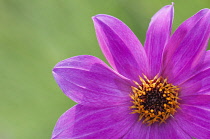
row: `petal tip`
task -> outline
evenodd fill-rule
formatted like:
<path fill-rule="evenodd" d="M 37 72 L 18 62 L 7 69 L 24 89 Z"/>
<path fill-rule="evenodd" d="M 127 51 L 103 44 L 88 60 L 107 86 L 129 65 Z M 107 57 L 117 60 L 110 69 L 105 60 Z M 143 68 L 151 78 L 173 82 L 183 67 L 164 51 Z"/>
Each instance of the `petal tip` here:
<path fill-rule="evenodd" d="M 172 2 L 171 5 L 174 6 L 174 2 Z"/>
<path fill-rule="evenodd" d="M 99 15 L 98 13 L 98 15 L 92 16 L 92 19 L 94 22 L 95 18 L 96 20 Z"/>
<path fill-rule="evenodd" d="M 52 73 L 54 76 L 56 68 L 55 66 L 52 70 Z"/>
<path fill-rule="evenodd" d="M 92 20 L 94 20 L 98 19 L 98 20 L 105 17 L 112 17 L 110 15 L 104 14 L 98 14 L 94 16 L 92 16 Z"/>
<path fill-rule="evenodd" d="M 172 2 L 171 5 L 167 5 L 163 7 L 162 6 L 162 10 L 161 8 L 160 11 L 164 11 L 164 12 L 169 11 L 173 12 L 174 6 L 174 2 Z M 167 11 L 165 11 L 165 10 L 166 10 Z"/>
<path fill-rule="evenodd" d="M 56 73 L 56 69 L 58 69 L 60 64 L 62 61 L 58 62 L 52 69 L 52 72 L 53 74 Z"/>
<path fill-rule="evenodd" d="M 101 21 L 104 21 L 102 20 L 108 16 L 104 14 L 98 14 L 94 16 L 92 16 L 92 19 L 95 26 Z"/>

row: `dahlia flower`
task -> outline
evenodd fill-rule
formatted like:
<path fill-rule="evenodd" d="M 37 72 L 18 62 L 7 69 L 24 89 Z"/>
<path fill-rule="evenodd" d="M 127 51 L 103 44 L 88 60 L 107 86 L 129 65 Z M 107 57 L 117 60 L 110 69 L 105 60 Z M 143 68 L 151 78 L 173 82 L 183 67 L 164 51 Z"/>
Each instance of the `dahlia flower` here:
<path fill-rule="evenodd" d="M 116 18 L 108 15 L 97 15 L 92 18 L 94 23 L 97 38 L 102 51 L 111 67 L 96 57 L 88 55 L 75 56 L 60 62 L 54 67 L 53 72 L 54 77 L 58 85 L 67 96 L 78 104 L 66 111 L 58 120 L 52 134 L 52 139 L 67 139 L 78 138 L 91 139 L 95 138 L 106 139 L 110 138 L 137 139 L 189 139 L 193 138 L 206 139 L 210 137 L 210 53 L 207 49 L 210 31 L 210 9 L 205 9 L 201 10 L 197 13 L 182 23 L 171 36 L 171 31 L 174 11 L 173 4 L 165 6 L 156 13 L 152 18 L 147 31 L 144 47 L 133 33 L 123 22 Z"/>

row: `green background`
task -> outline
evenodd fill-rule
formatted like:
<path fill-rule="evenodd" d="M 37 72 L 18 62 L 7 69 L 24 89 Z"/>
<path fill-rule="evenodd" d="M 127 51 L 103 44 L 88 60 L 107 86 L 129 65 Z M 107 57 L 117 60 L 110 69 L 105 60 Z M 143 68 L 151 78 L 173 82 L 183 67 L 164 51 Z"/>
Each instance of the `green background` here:
<path fill-rule="evenodd" d="M 104 1 L 96 0 L 10 0 L 0 0 L 0 90 L 0 139 L 49 139 L 55 124 L 60 115 L 76 103 L 64 95 L 55 82 L 52 75 L 51 70 L 56 63 L 64 59 L 77 55 L 93 55 L 105 60 L 101 52 L 97 42 L 91 17 L 97 14 L 110 14 L 124 21 L 135 33 L 143 44 L 145 38 L 145 34 L 152 15 L 165 5 L 171 4 L 171 0 L 108 0 Z M 175 18 L 173 28 L 174 31 L 179 24 L 203 8 L 209 8 L 210 4 L 209 0 L 174 0 L 175 6 Z"/>

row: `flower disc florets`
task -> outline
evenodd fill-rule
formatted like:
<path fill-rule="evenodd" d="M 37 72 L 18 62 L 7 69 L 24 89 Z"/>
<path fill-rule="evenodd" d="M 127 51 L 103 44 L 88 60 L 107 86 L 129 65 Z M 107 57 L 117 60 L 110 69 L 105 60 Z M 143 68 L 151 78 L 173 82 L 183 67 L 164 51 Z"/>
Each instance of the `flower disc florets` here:
<path fill-rule="evenodd" d="M 139 119 L 140 121 L 143 117 L 144 118 L 143 123 L 147 123 L 150 125 L 156 122 L 162 123 L 176 112 L 176 109 L 179 108 L 178 98 L 178 94 L 179 88 L 167 82 L 167 79 L 160 77 L 155 76 L 153 80 L 149 80 L 145 75 L 144 78 L 140 77 L 141 84 L 137 83 L 139 82 L 133 82 L 138 86 L 136 87 L 132 87 L 132 93 L 130 97 L 131 97 L 133 105 L 133 106 L 130 107 L 134 110 L 133 111 L 132 113 L 139 113 Z"/>

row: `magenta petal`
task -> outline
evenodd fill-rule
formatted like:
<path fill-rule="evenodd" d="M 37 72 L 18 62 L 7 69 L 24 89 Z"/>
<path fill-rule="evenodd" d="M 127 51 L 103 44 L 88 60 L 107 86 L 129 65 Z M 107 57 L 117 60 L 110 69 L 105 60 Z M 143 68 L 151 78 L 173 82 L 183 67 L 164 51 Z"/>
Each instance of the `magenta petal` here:
<path fill-rule="evenodd" d="M 204 59 L 204 63 L 208 62 L 209 60 L 210 62 L 210 50 L 209 50 L 205 52 L 207 53 L 206 54 Z"/>
<path fill-rule="evenodd" d="M 210 100 L 210 95 L 203 95 L 197 94 L 199 95 L 193 95 L 181 97 L 181 100 L 179 102 L 182 104 L 191 105 L 203 108 L 206 107 L 207 109 L 207 106 L 209 110 L 210 106 L 210 102 L 209 104 Z"/>
<path fill-rule="evenodd" d="M 133 80 L 138 80 L 138 76 L 143 74 L 142 73 L 146 74 L 147 68 L 147 59 L 145 51 L 137 37 L 135 35 L 123 22 L 116 18 L 108 15 L 97 15 L 93 17 L 97 38 L 101 48 L 106 58 L 112 67 L 116 70 L 121 74 Z"/>
<path fill-rule="evenodd" d="M 56 81 L 64 93 L 69 97 L 76 102 L 87 106 L 98 107 L 102 107 L 110 105 L 118 105 L 130 101 L 129 93 L 131 92 L 131 83 L 129 80 L 115 72 L 110 68 L 102 61 L 96 57 L 84 55 L 85 56 L 78 56 L 67 59 L 60 62 L 54 67 L 53 72 L 54 77 Z"/>
<path fill-rule="evenodd" d="M 168 119 L 164 125 L 164 123 L 160 125 L 159 123 L 152 124 L 151 126 L 146 125 L 141 123 L 143 121 L 137 122 L 136 122 L 126 134 L 123 138 L 124 139 L 191 139 L 191 137 L 184 131 L 182 129 L 171 116 L 171 119 Z"/>
<path fill-rule="evenodd" d="M 149 72 L 151 77 L 149 78 L 152 78 L 159 73 L 161 67 L 162 57 L 162 53 L 166 43 L 167 43 L 169 38 L 170 38 L 171 29 L 173 20 L 173 14 L 174 8 L 173 10 L 173 5 L 168 5 L 166 6 L 165 6 L 156 13 L 152 18 L 147 32 L 145 44 L 145 50 L 147 54 L 149 62 L 149 67 L 150 65 Z"/>
<path fill-rule="evenodd" d="M 149 139 L 192 139 L 190 135 L 185 132 L 177 123 L 176 121 L 173 117 L 169 117 L 171 118 L 167 120 L 166 123 L 161 124 L 161 125 L 157 123 L 157 124 L 152 125 L 150 131 L 150 135 Z"/>
<path fill-rule="evenodd" d="M 209 94 L 210 96 L 210 76 L 207 77 L 202 80 L 202 87 L 199 91 L 198 93 L 201 94 Z M 205 70 L 208 69 L 210 70 L 210 51 L 209 49 L 206 53 L 206 55 L 204 61 L 204 62 L 201 69 L 204 69 Z M 200 70 L 202 71 L 204 71 L 202 70 Z"/>
<path fill-rule="evenodd" d="M 209 68 L 202 71 L 197 74 L 189 79 L 183 83 L 178 86 L 181 88 L 181 92 L 180 96 L 182 96 L 191 95 L 196 93 L 201 90 L 206 90 L 204 89 L 209 88 L 210 82 L 210 66 Z"/>
<path fill-rule="evenodd" d="M 210 77 L 208 78 L 204 78 L 206 79 L 202 80 L 202 88 L 196 93 L 200 94 L 203 94 L 210 95 Z"/>
<path fill-rule="evenodd" d="M 98 108 L 88 107 L 80 105 L 77 105 L 67 111 L 61 116 L 57 122 L 53 132 L 52 139 L 66 139 L 75 138 L 94 139 L 98 138 L 103 139 L 111 138 L 115 139 L 120 138 L 129 130 L 138 117 L 137 116 L 133 114 L 128 114 L 132 111 L 129 110 L 129 106 L 125 105 L 126 106 L 109 107 L 101 109 Z"/>
<path fill-rule="evenodd" d="M 205 16 L 209 10 L 210 9 L 204 9 L 200 11 L 185 21 L 179 26 L 170 39 L 168 43 L 165 48 L 163 57 L 164 61 L 163 59 L 163 64 L 166 66 L 168 62 L 170 62 L 171 57 L 175 51 L 179 46 L 181 42 L 182 42 L 185 37 L 189 32 L 203 16 Z"/>
<path fill-rule="evenodd" d="M 210 115 L 210 95 L 193 95 L 195 96 L 190 96 L 182 97 L 181 103 L 182 103 L 180 112 L 174 116 L 180 126 L 184 129 L 183 130 L 193 137 L 198 138 L 206 139 L 210 137 L 210 121 L 209 123 Z"/>
<path fill-rule="evenodd" d="M 183 96 L 195 94 L 199 92 L 199 93 L 203 94 L 210 93 L 210 61 L 210 51 L 207 51 L 205 56 L 204 61 L 197 69 L 197 71 L 193 72 L 195 73 L 190 76 L 192 77 L 190 77 L 182 83 L 179 84 L 179 86 L 181 89 L 180 97 L 181 96 Z"/>
<path fill-rule="evenodd" d="M 202 87 L 199 91 L 198 93 L 205 94 L 210 94 L 210 76 L 206 77 L 206 78 L 202 80 Z M 206 53 L 203 64 L 202 65 L 201 70 L 199 71 L 201 71 L 205 70 L 210 69 L 210 51 L 209 49 Z"/>
<path fill-rule="evenodd" d="M 140 121 L 135 123 L 134 124 L 126 134 L 127 135 L 123 136 L 123 139 L 149 139 L 149 133 L 151 126 L 148 126 L 145 124 L 140 123 L 143 121 Z"/>
<path fill-rule="evenodd" d="M 178 45 L 174 51 L 173 49 L 174 52 L 171 57 L 172 58 L 167 61 L 171 61 L 165 66 L 164 76 L 168 78 L 170 83 L 171 82 L 175 84 L 179 84 L 176 82 L 179 82 L 189 77 L 185 75 L 188 75 L 192 69 L 201 64 L 205 55 L 206 50 L 209 38 L 210 30 L 210 10 L 205 10 L 201 12 L 204 14 L 198 14 L 202 17 L 199 18 L 195 18 L 199 20 L 196 22 L 193 20 L 189 20 L 190 23 L 194 21 L 196 23 L 190 24 L 191 28 L 190 29 L 186 34 L 187 35 L 182 35 L 183 38 Z M 173 39 L 171 43 L 175 43 L 176 45 L 176 39 Z M 179 31 L 177 30 L 178 33 L 183 30 L 179 29 Z M 180 26 L 183 28 L 186 26 L 182 25 Z M 171 45 L 170 48 L 173 48 L 173 45 Z M 186 30 L 189 29 L 188 27 Z"/>
<path fill-rule="evenodd" d="M 210 94 L 210 69 L 208 70 L 203 72 L 198 75 L 193 77 L 193 78 L 190 79 L 186 82 L 180 85 L 181 90 L 180 97 L 191 95 L 195 95 L 199 93 L 200 94 Z"/>

